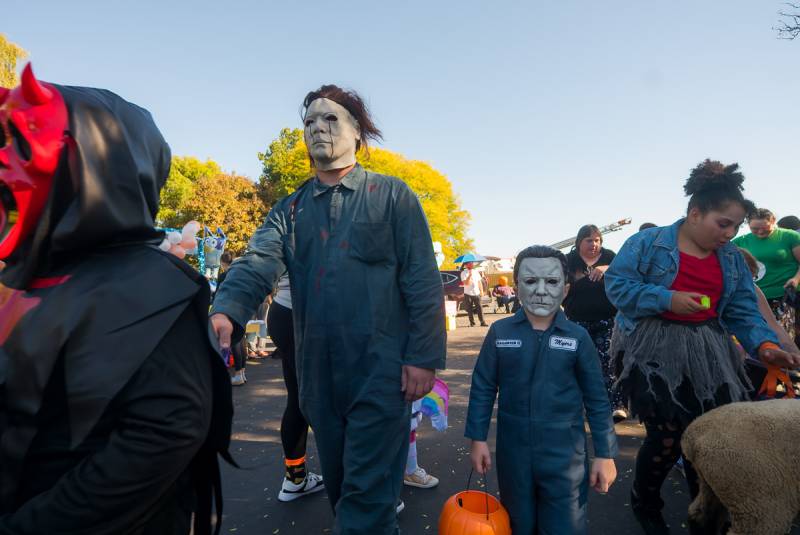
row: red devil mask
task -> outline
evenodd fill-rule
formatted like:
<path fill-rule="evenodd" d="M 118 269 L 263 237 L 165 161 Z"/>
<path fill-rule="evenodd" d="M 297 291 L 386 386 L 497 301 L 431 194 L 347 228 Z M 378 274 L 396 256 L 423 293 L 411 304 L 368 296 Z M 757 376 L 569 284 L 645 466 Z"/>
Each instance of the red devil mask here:
<path fill-rule="evenodd" d="M 21 243 L 32 233 L 38 222 L 47 201 L 61 152 L 65 145 L 68 115 L 64 99 L 54 86 L 37 81 L 29 63 L 23 71 L 20 85 L 12 90 L 0 88 L 0 259 L 8 258 Z"/>

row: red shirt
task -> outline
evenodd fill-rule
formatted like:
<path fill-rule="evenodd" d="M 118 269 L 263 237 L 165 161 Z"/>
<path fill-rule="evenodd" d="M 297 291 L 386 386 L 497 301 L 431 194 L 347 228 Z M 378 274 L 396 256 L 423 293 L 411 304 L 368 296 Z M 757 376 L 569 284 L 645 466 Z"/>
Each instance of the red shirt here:
<path fill-rule="evenodd" d="M 702 322 L 717 317 L 717 307 L 723 291 L 723 280 L 721 267 L 717 255 L 713 253 L 703 259 L 680 252 L 679 270 L 670 290 L 700 293 L 709 297 L 711 302 L 710 308 L 688 315 L 678 315 L 669 311 L 662 314 L 665 319 L 693 322 Z"/>

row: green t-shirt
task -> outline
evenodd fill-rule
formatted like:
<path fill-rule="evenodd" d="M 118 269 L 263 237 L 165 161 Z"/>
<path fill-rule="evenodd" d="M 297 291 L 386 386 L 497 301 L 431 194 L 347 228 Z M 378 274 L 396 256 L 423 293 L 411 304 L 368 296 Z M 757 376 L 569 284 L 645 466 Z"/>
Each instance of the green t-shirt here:
<path fill-rule="evenodd" d="M 734 244 L 750 252 L 765 268 L 764 275 L 756 283 L 768 299 L 781 298 L 784 294 L 784 283 L 798 272 L 798 263 L 793 253 L 794 248 L 800 247 L 800 233 L 787 229 L 777 228 L 766 238 L 759 238 L 752 233 L 733 239 Z"/>

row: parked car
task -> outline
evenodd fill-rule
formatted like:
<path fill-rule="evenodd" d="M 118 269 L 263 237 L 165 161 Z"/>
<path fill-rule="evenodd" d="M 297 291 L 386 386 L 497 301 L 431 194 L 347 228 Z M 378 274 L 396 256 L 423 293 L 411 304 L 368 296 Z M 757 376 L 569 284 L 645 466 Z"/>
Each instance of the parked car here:
<path fill-rule="evenodd" d="M 445 270 L 440 272 L 441 277 L 444 290 L 445 300 L 457 301 L 457 308 L 463 311 L 464 295 L 464 287 L 460 277 L 460 270 Z M 491 306 L 492 300 L 490 296 L 484 295 L 481 299 L 482 307 Z"/>

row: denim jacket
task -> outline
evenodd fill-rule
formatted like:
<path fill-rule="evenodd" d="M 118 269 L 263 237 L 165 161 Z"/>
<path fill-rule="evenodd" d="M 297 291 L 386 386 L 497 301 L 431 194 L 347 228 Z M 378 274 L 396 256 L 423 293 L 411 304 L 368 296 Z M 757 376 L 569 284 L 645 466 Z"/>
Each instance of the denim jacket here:
<path fill-rule="evenodd" d="M 670 226 L 647 229 L 632 236 L 626 241 L 605 274 L 605 285 L 608 298 L 617 308 L 616 326 L 626 333 L 632 332 L 640 319 L 669 311 L 673 292 L 669 289 L 677 276 L 679 264 L 678 231 L 685 219 L 681 219 Z M 759 310 L 752 277 L 743 257 L 734 244 L 728 243 L 717 250 L 723 277 L 723 292 L 717 307 L 718 317 L 723 327 L 736 336 L 748 353 L 754 354 L 763 342 L 779 343 L 777 337 L 764 320 Z"/>

